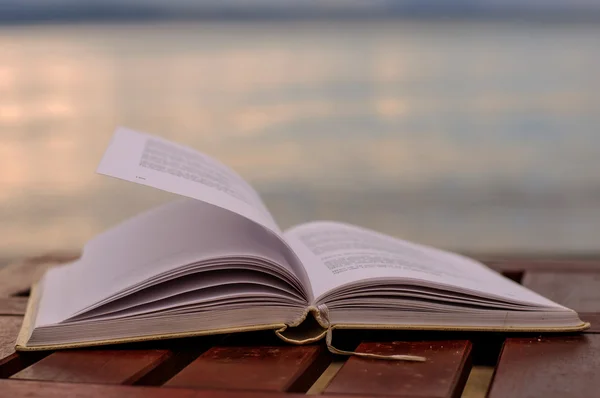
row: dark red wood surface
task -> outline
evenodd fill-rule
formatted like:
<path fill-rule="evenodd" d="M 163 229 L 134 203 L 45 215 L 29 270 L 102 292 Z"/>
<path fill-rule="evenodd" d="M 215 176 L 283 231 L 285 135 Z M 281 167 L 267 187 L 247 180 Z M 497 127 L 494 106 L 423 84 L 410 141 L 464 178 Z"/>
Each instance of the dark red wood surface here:
<path fill-rule="evenodd" d="M 4 397 L 53 398 L 64 398 L 68 397 L 85 398 L 263 398 L 305 397 L 307 395 L 259 391 L 202 390 L 182 388 L 170 388 L 164 387 L 160 388 L 148 387 L 69 383 L 53 382 L 19 381 L 0 380 L 0 396 Z"/>
<path fill-rule="evenodd" d="M 577 397 L 594 397 L 600 395 L 600 334 L 586 334 L 570 336 L 544 336 L 525 338 L 509 338 L 505 342 L 489 394 L 489 398 L 518 398 L 533 397 L 554 398 Z"/>
<path fill-rule="evenodd" d="M 12 376 L 12 379 L 38 380 L 85 383 L 114 384 L 130 384 L 137 381 L 165 361 L 171 358 L 173 354 L 170 350 L 122 349 L 111 349 L 107 350 L 95 349 L 93 350 L 69 350 L 53 353 Z"/>
<path fill-rule="evenodd" d="M 27 297 L 15 297 L 1 298 L 0 296 L 0 316 L 7 315 L 17 315 L 24 316 L 27 304 Z"/>
<path fill-rule="evenodd" d="M 17 357 L 14 348 L 16 338 L 22 322 L 22 318 L 10 316 L 11 317 L 0 317 L 0 370 L 5 365 L 11 361 L 14 361 Z"/>
<path fill-rule="evenodd" d="M 590 322 L 592 326 L 588 332 L 600 332 L 600 288 L 600 272 L 580 272 L 580 273 L 540 271 L 531 271 L 525 273 L 521 284 L 558 303 L 570 308 L 578 312 L 582 320 Z"/>
<path fill-rule="evenodd" d="M 418 396 L 432 398 L 459 397 L 461 393 L 470 370 L 471 342 L 462 340 L 442 341 L 404 342 L 379 343 L 373 342 L 359 344 L 357 352 L 384 354 L 404 354 L 424 356 L 428 361 L 420 363 L 414 362 L 380 360 L 356 357 L 350 357 L 326 389 L 325 393 L 346 394 L 385 395 L 393 395 L 397 397 L 414 397 Z"/>
<path fill-rule="evenodd" d="M 6 378 L 47 355 L 47 353 L 17 353 L 14 348 L 16 340 L 22 321 L 22 317 L 8 316 L 0 316 L 0 379 Z"/>
<path fill-rule="evenodd" d="M 308 389 L 320 373 L 314 370 L 323 370 L 330 359 L 322 345 L 304 346 L 238 347 L 213 347 L 190 364 L 165 384 L 169 386 L 188 387 L 211 389 L 258 390 L 273 391 L 304 391 Z"/>
<path fill-rule="evenodd" d="M 15 353 L 14 345 L 25 308 L 28 289 L 47 267 L 76 256 L 68 255 L 44 256 L 0 269 L 0 396 L 15 398 L 23 396 L 139 397 L 225 397 L 286 396 L 291 392 L 306 392 L 320 376 L 326 379 L 319 389 L 328 395 L 422 397 L 459 397 L 469 374 L 471 360 L 491 366 L 499 363 L 489 391 L 491 397 L 568 397 L 593 396 L 600 388 L 596 374 L 600 374 L 600 334 L 550 335 L 522 335 L 508 338 L 498 360 L 500 344 L 507 335 L 429 334 L 418 338 L 432 341 L 389 341 L 399 337 L 396 333 L 368 334 L 364 336 L 376 336 L 376 341 L 359 343 L 359 337 L 353 344 L 359 351 L 368 352 L 424 355 L 428 360 L 424 363 L 416 363 L 340 357 L 329 354 L 323 345 L 293 346 L 277 342 L 270 333 L 244 334 L 226 337 L 197 338 L 81 350 L 71 350 L 56 352 Z M 583 319 L 593 322 L 595 332 L 600 332 L 600 261 L 589 259 L 516 258 L 508 259 L 496 257 L 485 260 L 488 264 L 546 296 L 578 311 Z M 337 374 L 325 370 L 333 358 L 344 363 Z M 339 339 L 340 344 L 347 344 L 353 337 Z M 131 388 L 115 384 L 135 384 Z M 440 341 L 437 337 L 456 340 Z"/>

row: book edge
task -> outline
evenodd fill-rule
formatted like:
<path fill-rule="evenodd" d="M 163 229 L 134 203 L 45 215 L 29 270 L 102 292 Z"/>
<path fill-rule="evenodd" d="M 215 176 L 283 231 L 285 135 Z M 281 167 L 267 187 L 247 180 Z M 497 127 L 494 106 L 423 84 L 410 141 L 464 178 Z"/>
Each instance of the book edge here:
<path fill-rule="evenodd" d="M 32 333 L 35 320 L 37 316 L 41 294 L 40 295 L 41 288 L 40 284 L 43 278 L 39 281 L 32 285 L 29 298 L 27 304 L 26 310 L 20 330 L 15 343 L 15 350 L 21 351 L 24 346 L 25 348 Z"/>
<path fill-rule="evenodd" d="M 331 326 L 332 330 L 336 329 L 357 330 L 408 330 L 431 331 L 470 331 L 474 332 L 478 331 L 485 332 L 513 332 L 532 333 L 541 332 L 539 333 L 578 332 L 589 329 L 591 325 L 589 322 L 583 322 L 577 326 L 561 327 L 508 327 L 510 326 L 502 327 L 468 326 L 416 325 L 399 325 L 377 324 L 336 324 Z"/>
<path fill-rule="evenodd" d="M 133 343 L 190 337 L 194 337 L 214 335 L 246 332 L 268 330 L 277 330 L 285 327 L 285 324 L 266 324 L 247 327 L 237 327 L 199 331 L 153 335 L 125 338 L 105 340 L 99 340 L 87 342 L 54 344 L 35 346 L 29 346 L 20 344 L 15 347 L 17 351 L 35 351 L 58 350 L 66 349 L 102 346 L 118 344 Z"/>
<path fill-rule="evenodd" d="M 288 333 L 295 328 L 288 325 L 280 329 L 275 331 L 276 335 L 285 342 L 299 345 L 316 342 L 322 339 L 326 336 L 328 331 L 339 330 L 386 330 L 409 331 L 471 332 L 490 332 L 513 333 L 558 333 L 581 332 L 587 329 L 592 325 L 588 322 L 583 322 L 579 325 L 567 327 L 496 327 L 474 326 L 453 326 L 431 325 L 401 325 L 379 324 L 333 324 L 328 328 L 324 328 L 320 330 L 313 330 L 302 335 L 297 334 L 293 337 Z"/>
<path fill-rule="evenodd" d="M 57 344 L 52 344 L 36 346 L 30 346 L 27 344 L 33 330 L 33 326 L 37 313 L 41 296 L 41 287 L 38 282 L 32 286 L 31 291 L 22 325 L 15 343 L 15 351 L 38 351 L 55 350 L 71 348 L 78 348 L 118 344 L 160 340 L 188 337 L 205 336 L 223 334 L 267 330 L 279 330 L 288 326 L 284 323 L 258 325 L 243 327 L 235 327 L 198 331 L 142 336 L 127 338 L 100 340 L 85 342 Z"/>

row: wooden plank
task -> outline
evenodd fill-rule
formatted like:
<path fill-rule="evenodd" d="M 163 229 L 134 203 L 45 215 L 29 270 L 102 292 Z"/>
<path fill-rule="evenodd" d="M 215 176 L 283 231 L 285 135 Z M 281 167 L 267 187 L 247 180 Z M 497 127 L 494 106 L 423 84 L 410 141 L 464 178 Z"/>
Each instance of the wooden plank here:
<path fill-rule="evenodd" d="M 462 253 L 466 256 L 476 259 L 481 262 L 512 262 L 517 261 L 522 262 L 526 262 L 530 261 L 535 262 L 566 262 L 564 261 L 580 263 L 600 262 L 600 252 L 583 254 L 564 254 L 558 253 L 511 253 Z"/>
<path fill-rule="evenodd" d="M 1 367 L 10 361 L 14 359 L 15 353 L 14 347 L 16 338 L 21 326 L 22 318 L 18 317 L 0 317 L 0 367 Z"/>
<path fill-rule="evenodd" d="M 45 353 L 17 353 L 14 349 L 16 338 L 20 329 L 22 318 L 13 316 L 7 316 L 5 317 L 0 317 L 0 378 L 5 378 L 17 372 L 46 355 Z"/>
<path fill-rule="evenodd" d="M 592 327 L 588 332 L 600 332 L 600 289 L 600 273 L 581 272 L 583 273 L 530 271 L 525 274 L 521 284 L 562 305 L 564 305 L 580 313 L 580 317 L 585 321 L 591 322 Z"/>
<path fill-rule="evenodd" d="M 478 259 L 491 268 L 499 272 L 506 273 L 514 273 L 530 271 L 556 271 L 567 270 L 570 272 L 600 272 L 600 259 L 582 259 L 540 258 L 488 258 L 482 257 Z"/>
<path fill-rule="evenodd" d="M 579 315 L 580 319 L 586 322 L 589 322 L 591 325 L 589 329 L 584 332 L 587 333 L 600 333 L 600 313 L 595 313 L 579 312 Z"/>
<path fill-rule="evenodd" d="M 56 253 L 27 259 L 21 262 L 10 264 L 4 267 L 0 268 L 0 297 L 4 298 L 21 294 L 29 289 L 33 283 L 37 281 L 48 267 L 61 263 L 73 260 L 77 258 L 80 254 L 68 253 Z"/>
<path fill-rule="evenodd" d="M 347 394 L 383 395 L 402 397 L 412 397 L 416 396 L 432 398 L 445 397 L 457 397 L 461 394 L 470 370 L 471 342 L 464 340 L 454 340 L 450 341 L 431 341 L 378 343 L 374 342 L 362 343 L 358 346 L 357 351 L 362 352 L 384 354 L 400 354 L 419 355 L 427 358 L 426 362 L 389 361 L 356 357 L 351 356 L 326 389 L 324 393 Z"/>
<path fill-rule="evenodd" d="M 84 383 L 115 384 L 129 384 L 134 383 L 161 364 L 172 357 L 172 352 L 164 349 L 111 349 L 107 350 L 99 349 L 89 350 L 71 350 L 55 352 L 10 377 L 14 379 Z"/>
<path fill-rule="evenodd" d="M 600 312 L 600 273 L 541 272 L 527 272 L 524 276 L 522 284 L 531 289 L 560 304 L 564 305 L 577 311 L 586 312 Z"/>
<path fill-rule="evenodd" d="M 322 345 L 304 346 L 231 347 L 215 347 L 209 350 L 194 361 L 165 384 L 169 386 L 211 389 L 259 390 L 266 391 L 306 391 L 319 376 L 329 363 L 330 357 Z"/>
<path fill-rule="evenodd" d="M 28 298 L 24 297 L 10 297 L 8 298 L 0 298 L 0 316 L 11 315 L 16 315 L 23 316 L 25 313 Z"/>
<path fill-rule="evenodd" d="M 300 397 L 300 395 L 281 393 L 272 393 L 245 391 L 194 390 L 183 388 L 160 388 L 132 386 L 89 384 L 47 382 L 8 380 L 0 380 L 0 391 L 2 396 L 17 398 L 21 397 L 36 398 L 62 398 L 66 397 L 89 398 L 260 398 L 264 397 L 281 398 Z"/>
<path fill-rule="evenodd" d="M 489 398 L 500 398 L 509 397 L 513 398 L 530 397 L 560 398 L 567 397 L 584 397 L 595 396 L 596 392 L 600 390 L 600 379 L 598 375 L 600 371 L 600 335 L 594 334 L 584 335 L 534 337 L 532 338 L 510 338 L 506 340 L 492 383 Z"/>

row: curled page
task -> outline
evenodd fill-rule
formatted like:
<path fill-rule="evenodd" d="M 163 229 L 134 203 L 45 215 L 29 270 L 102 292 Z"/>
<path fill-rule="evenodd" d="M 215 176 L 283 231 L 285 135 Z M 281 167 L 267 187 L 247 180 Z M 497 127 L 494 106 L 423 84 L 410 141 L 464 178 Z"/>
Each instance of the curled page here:
<path fill-rule="evenodd" d="M 257 193 L 243 178 L 226 166 L 214 159 L 191 148 L 150 135 L 125 128 L 119 127 L 115 132 L 111 142 L 104 155 L 97 170 L 101 174 L 148 186 L 195 199 L 220 207 L 241 215 L 279 234 L 282 233 Z"/>
<path fill-rule="evenodd" d="M 312 222 L 297 226 L 285 232 L 286 239 L 304 264 L 310 279 L 317 302 L 332 291 L 350 284 L 365 286 L 369 280 L 377 280 L 380 287 L 392 285 L 400 280 L 416 285 L 451 286 L 478 296 L 499 299 L 504 302 L 517 303 L 538 307 L 565 308 L 549 300 L 500 275 L 474 260 L 452 253 L 398 239 L 363 228 L 336 222 Z"/>

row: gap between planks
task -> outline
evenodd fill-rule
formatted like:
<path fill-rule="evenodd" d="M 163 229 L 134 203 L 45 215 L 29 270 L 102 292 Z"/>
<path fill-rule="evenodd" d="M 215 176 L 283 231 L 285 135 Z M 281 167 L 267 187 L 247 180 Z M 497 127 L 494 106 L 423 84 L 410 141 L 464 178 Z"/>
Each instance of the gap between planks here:
<path fill-rule="evenodd" d="M 461 398 L 485 398 L 493 377 L 495 367 L 489 366 L 473 366 L 469 375 L 464 389 Z"/>
<path fill-rule="evenodd" d="M 345 363 L 347 358 L 343 357 L 339 358 L 336 357 L 330 364 L 327 368 L 308 390 L 306 393 L 308 395 L 315 395 L 322 394 L 331 381 L 336 375 L 340 370 Z"/>

